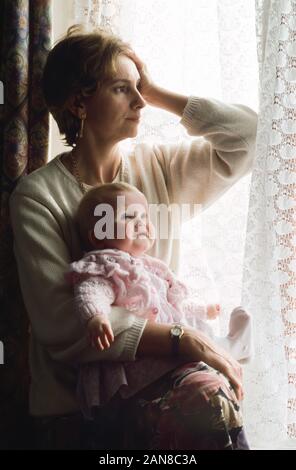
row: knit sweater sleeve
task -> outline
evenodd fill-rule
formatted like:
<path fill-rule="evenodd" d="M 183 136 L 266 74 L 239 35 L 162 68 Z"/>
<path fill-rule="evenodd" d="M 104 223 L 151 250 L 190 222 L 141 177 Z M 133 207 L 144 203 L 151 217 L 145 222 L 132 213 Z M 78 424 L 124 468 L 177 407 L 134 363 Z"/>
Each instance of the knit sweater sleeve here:
<path fill-rule="evenodd" d="M 190 97 L 184 110 L 181 122 L 185 127 L 189 135 L 199 137 L 171 145 L 156 145 L 155 152 L 162 169 L 170 198 L 170 203 L 185 204 L 200 204 L 202 209 L 211 204 L 237 181 L 251 170 L 254 156 L 257 122 L 257 116 L 255 112 L 246 106 L 238 104 L 228 104 L 212 99 Z"/>
<path fill-rule="evenodd" d="M 113 288 L 111 282 L 101 276 L 90 276 L 85 279 L 81 279 L 74 283 L 74 292 L 75 308 L 83 324 L 87 323 L 94 316 L 110 316 L 111 306 L 115 300 L 115 293 Z"/>
<path fill-rule="evenodd" d="M 25 304 L 31 324 L 32 333 L 54 360 L 74 364 L 100 360 L 121 361 L 130 361 L 135 360 L 137 347 L 146 323 L 144 319 L 135 316 L 121 307 L 111 307 L 109 318 L 115 339 L 110 348 L 100 352 L 90 346 L 86 332 L 74 310 L 74 298 L 71 286 L 66 281 L 64 276 L 71 260 L 67 246 L 63 238 L 62 231 L 57 220 L 50 209 L 38 201 L 23 194 L 17 189 L 12 195 L 10 201 L 10 212 L 14 238 L 14 249 L 18 268 L 20 283 Z"/>

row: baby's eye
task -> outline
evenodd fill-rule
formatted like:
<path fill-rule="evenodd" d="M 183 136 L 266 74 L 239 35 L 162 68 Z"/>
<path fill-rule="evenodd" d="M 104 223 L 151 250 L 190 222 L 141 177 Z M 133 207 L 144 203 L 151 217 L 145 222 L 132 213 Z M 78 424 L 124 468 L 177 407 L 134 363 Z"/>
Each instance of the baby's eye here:
<path fill-rule="evenodd" d="M 124 219 L 133 219 L 134 217 L 134 215 L 124 214 L 123 214 L 121 218 Z"/>

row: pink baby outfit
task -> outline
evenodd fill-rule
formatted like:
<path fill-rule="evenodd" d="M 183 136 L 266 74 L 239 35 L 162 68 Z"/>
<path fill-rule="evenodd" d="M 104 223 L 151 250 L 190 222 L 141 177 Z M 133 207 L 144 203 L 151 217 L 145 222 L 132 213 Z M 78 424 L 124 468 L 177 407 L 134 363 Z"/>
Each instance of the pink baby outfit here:
<path fill-rule="evenodd" d="M 71 269 L 66 276 L 75 286 L 75 298 L 78 311 L 82 319 L 86 321 L 96 314 L 108 315 L 111 305 L 121 306 L 140 316 L 159 323 L 168 323 L 181 321 L 182 317 L 180 313 L 183 300 L 187 297 L 188 293 L 185 285 L 178 280 L 164 262 L 154 257 L 146 255 L 135 257 L 123 251 L 115 249 L 106 249 L 87 253 L 80 261 L 71 264 Z"/>
<path fill-rule="evenodd" d="M 159 323 L 181 322 L 183 317 L 182 310 L 182 303 L 187 295 L 187 290 L 184 284 L 177 280 L 173 273 L 164 262 L 154 257 L 143 255 L 139 257 L 134 257 L 123 251 L 114 249 L 106 249 L 87 253 L 80 261 L 71 264 L 66 279 L 74 285 L 75 304 L 82 321 L 86 322 L 95 315 L 108 315 L 111 305 L 115 305 L 124 307 L 135 314 Z M 97 406 L 107 403 L 118 390 L 123 398 L 127 398 L 156 380 L 171 369 L 184 362 L 185 360 L 141 358 L 133 362 L 111 362 L 103 361 L 81 365 L 78 390 L 83 410 L 87 415 L 92 406 Z"/>

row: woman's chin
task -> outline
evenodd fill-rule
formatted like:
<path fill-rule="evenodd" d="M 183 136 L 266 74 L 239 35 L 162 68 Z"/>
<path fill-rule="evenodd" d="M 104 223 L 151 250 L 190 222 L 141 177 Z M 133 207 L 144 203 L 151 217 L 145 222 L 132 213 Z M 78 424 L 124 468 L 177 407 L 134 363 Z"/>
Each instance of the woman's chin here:
<path fill-rule="evenodd" d="M 131 121 L 130 119 L 128 129 L 126 128 L 125 130 L 126 138 L 132 138 L 137 136 L 138 135 L 138 131 L 139 121 Z"/>
<path fill-rule="evenodd" d="M 133 138 L 137 136 L 138 134 L 138 129 L 136 126 L 133 131 L 130 132 L 128 137 L 131 138 Z"/>

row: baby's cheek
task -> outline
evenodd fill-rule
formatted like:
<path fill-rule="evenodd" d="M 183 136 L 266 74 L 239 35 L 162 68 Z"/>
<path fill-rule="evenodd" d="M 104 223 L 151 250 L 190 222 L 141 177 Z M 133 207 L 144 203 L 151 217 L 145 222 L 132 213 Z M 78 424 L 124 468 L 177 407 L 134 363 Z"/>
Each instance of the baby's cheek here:
<path fill-rule="evenodd" d="M 149 237 L 151 240 L 155 240 L 156 238 L 156 231 L 155 226 L 151 223 L 153 222 L 149 221 L 148 226 Z"/>
<path fill-rule="evenodd" d="M 125 234 L 126 232 L 126 238 L 130 240 L 132 240 L 136 239 L 136 236 L 134 227 L 133 223 L 128 223 L 126 227 Z"/>

